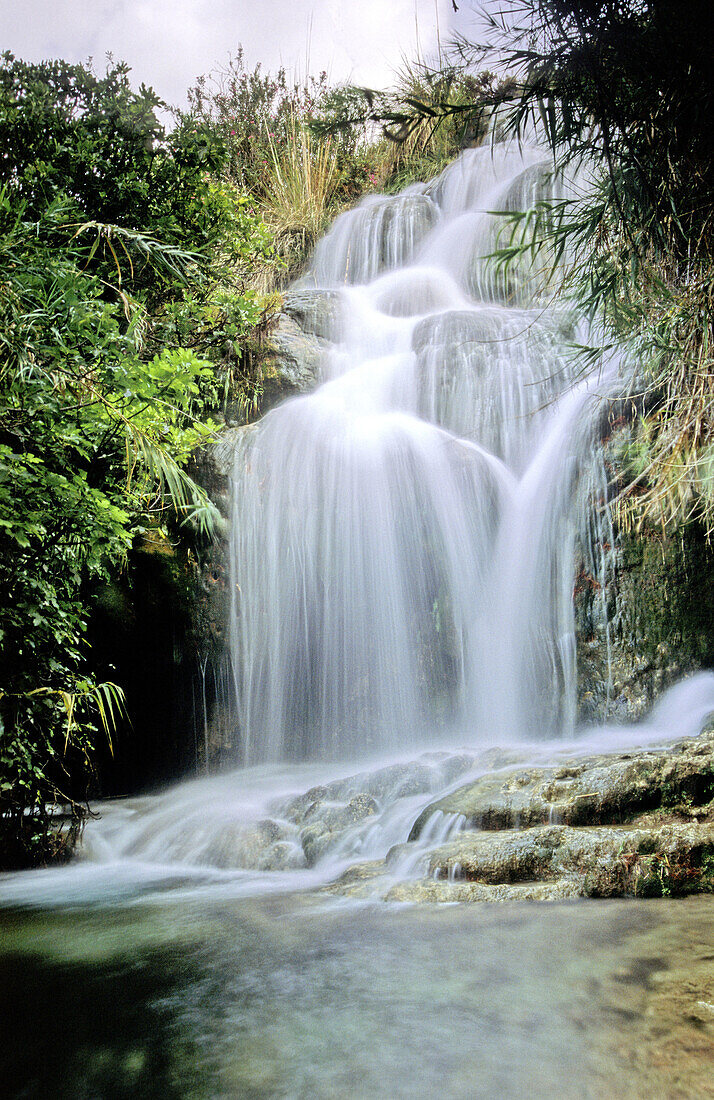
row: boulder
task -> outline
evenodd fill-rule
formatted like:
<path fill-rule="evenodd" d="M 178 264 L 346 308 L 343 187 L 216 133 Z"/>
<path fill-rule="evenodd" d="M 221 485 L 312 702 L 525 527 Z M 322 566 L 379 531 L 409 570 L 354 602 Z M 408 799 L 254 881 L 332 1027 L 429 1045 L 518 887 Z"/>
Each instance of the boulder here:
<path fill-rule="evenodd" d="M 294 288 L 283 292 L 283 313 L 298 325 L 303 332 L 325 341 L 334 341 L 339 331 L 340 313 L 340 296 L 337 290 L 303 288 Z"/>
<path fill-rule="evenodd" d="M 589 826 L 585 827 L 551 826 L 494 833 L 468 833 L 434 850 L 429 856 L 427 869 L 430 880 L 498 886 L 526 883 L 531 893 L 535 885 L 554 884 L 559 896 L 607 897 L 622 896 L 664 896 L 699 892 L 714 888 L 714 824 L 689 822 L 646 827 L 618 826 Z M 486 894 L 472 900 L 512 900 L 514 894 Z"/>
<path fill-rule="evenodd" d="M 327 348 L 326 342 L 301 328 L 297 321 L 286 313 L 281 313 L 270 333 L 262 362 L 263 392 L 261 403 L 261 412 L 265 412 L 286 398 L 310 391 L 318 385 L 321 379 L 324 358 Z"/>

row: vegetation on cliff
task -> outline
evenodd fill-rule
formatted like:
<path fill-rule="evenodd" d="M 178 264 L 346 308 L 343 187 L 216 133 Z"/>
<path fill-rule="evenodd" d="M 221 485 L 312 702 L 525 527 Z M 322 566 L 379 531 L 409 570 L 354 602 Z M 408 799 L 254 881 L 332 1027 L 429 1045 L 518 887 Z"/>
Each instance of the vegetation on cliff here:
<path fill-rule="evenodd" d="M 33 858 L 58 842 L 50 827 L 48 804 L 81 794 L 100 725 L 109 736 L 123 703 L 120 688 L 97 680 L 86 641 L 87 623 L 101 583 L 121 570 L 132 543 L 146 530 L 172 525 L 201 538 L 212 533 L 216 514 L 207 496 L 185 471 L 192 450 L 213 432 L 207 412 L 216 402 L 218 380 L 213 361 L 225 341 L 239 339 L 258 321 L 261 309 L 256 293 L 241 286 L 240 266 L 271 253 L 270 237 L 242 198 L 216 177 L 225 152 L 213 133 L 187 120 L 167 134 L 155 116 L 161 101 L 148 89 L 131 90 L 126 66 L 112 64 L 101 78 L 87 68 L 58 62 L 28 65 L 5 53 L 0 62 L 0 306 L 0 625 L 3 660 L 0 710 L 0 858 L 5 865 Z"/>
<path fill-rule="evenodd" d="M 567 256 L 566 288 L 583 312 L 602 324 L 606 352 L 613 351 L 632 361 L 633 390 L 640 405 L 630 457 L 631 477 L 620 506 L 620 520 L 669 524 L 700 516 L 710 531 L 714 525 L 711 428 L 714 415 L 712 302 L 714 291 L 714 97 L 709 58 L 710 5 L 700 0 L 687 6 L 686 17 L 675 0 L 516 0 L 491 18 L 485 46 L 462 46 L 462 55 L 472 62 L 497 55 L 515 78 L 499 99 L 505 130 L 520 135 L 533 126 L 550 145 L 556 170 L 575 169 L 591 182 L 582 192 L 520 213 L 499 258 L 506 263 L 519 251 L 540 255 L 544 262 Z M 603 351 L 599 348 L 584 351 L 586 363 L 596 362 Z"/>

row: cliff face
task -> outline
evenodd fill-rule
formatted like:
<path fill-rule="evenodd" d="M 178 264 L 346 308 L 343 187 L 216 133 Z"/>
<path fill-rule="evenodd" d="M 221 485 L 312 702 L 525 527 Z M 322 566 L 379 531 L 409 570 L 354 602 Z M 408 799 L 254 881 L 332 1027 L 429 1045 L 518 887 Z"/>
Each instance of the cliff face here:
<path fill-rule="evenodd" d="M 696 523 L 669 534 L 645 528 L 639 533 L 616 532 L 604 589 L 581 562 L 577 571 L 574 591 L 578 671 L 579 718 L 584 722 L 639 720 L 662 691 L 686 674 L 705 668 L 714 668 L 714 547 Z"/>

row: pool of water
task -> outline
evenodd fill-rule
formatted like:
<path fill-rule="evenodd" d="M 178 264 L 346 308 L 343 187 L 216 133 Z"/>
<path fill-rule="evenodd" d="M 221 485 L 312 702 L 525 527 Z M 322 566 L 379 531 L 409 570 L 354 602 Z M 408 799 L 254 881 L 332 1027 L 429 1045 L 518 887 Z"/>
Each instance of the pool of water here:
<path fill-rule="evenodd" d="M 3 1053 L 3 1094 L 12 1097 L 112 1098 L 349 1097 L 711 1097 L 714 1039 L 714 927 L 712 899 L 481 906 L 397 907 L 296 894 L 262 898 L 220 897 L 194 890 L 158 892 L 119 904 L 7 909 L 0 914 L 0 1047 Z"/>

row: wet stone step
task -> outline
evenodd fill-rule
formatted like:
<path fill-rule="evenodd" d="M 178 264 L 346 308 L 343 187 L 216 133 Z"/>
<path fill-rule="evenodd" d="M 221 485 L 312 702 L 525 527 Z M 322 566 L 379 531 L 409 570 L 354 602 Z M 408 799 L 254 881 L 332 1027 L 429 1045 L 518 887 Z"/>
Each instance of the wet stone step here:
<path fill-rule="evenodd" d="M 714 797 L 714 734 L 710 732 L 672 748 L 603 754 L 543 766 L 511 767 L 484 775 L 456 789 L 425 807 L 414 823 L 409 839 L 418 840 L 435 812 L 463 815 L 467 828 L 490 830 L 525 828 L 548 824 L 583 825 L 626 822 L 647 811 L 682 811 L 687 816 L 697 816 L 697 808 L 706 808 Z"/>
<path fill-rule="evenodd" d="M 537 899 L 560 897 L 669 896 L 714 890 L 714 823 L 680 823 L 649 827 L 623 826 L 552 826 L 496 832 L 466 833 L 428 853 L 426 881 L 399 885 L 387 896 L 393 900 L 498 900 L 512 900 L 518 897 Z M 397 865 L 404 846 L 397 846 L 387 856 L 387 864 Z M 490 887 L 521 885 L 520 891 L 490 889 Z M 443 884 L 459 889 L 440 890 Z M 489 889 L 471 890 L 473 884 Z"/>

